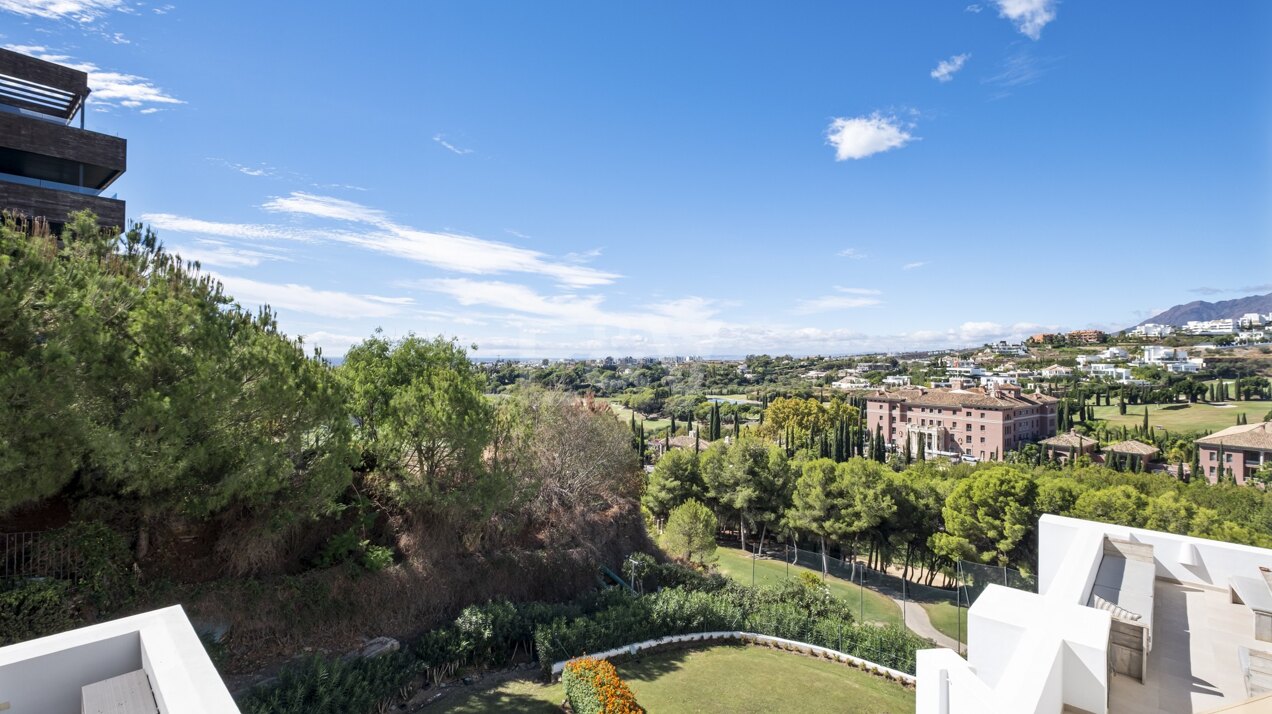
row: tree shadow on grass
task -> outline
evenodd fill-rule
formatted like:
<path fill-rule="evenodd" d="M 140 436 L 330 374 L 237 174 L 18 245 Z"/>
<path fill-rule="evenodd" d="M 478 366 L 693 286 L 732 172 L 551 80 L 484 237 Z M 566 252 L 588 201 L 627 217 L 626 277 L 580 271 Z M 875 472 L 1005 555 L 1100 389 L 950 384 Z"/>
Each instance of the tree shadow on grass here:
<path fill-rule="evenodd" d="M 746 647 L 723 641 L 695 642 L 688 645 L 674 645 L 654 651 L 646 651 L 637 656 L 613 661 L 622 679 L 630 681 L 652 681 L 683 669 L 689 657 L 695 652 L 710 649 L 730 647 Z"/>

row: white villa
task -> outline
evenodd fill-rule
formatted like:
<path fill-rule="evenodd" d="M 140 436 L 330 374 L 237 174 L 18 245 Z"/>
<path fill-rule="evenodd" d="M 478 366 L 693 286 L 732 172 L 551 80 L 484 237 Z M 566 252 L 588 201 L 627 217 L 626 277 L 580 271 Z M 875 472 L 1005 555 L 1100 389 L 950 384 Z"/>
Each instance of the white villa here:
<path fill-rule="evenodd" d="M 0 710 L 8 714 L 238 714 L 239 711 L 180 606 L 174 606 L 0 648 Z"/>
<path fill-rule="evenodd" d="M 950 649 L 921 650 L 917 660 L 917 714 L 996 714 L 1084 712 L 1092 714 L 1137 714 L 1151 712 L 1222 712 L 1240 714 L 1272 711 L 1272 550 L 1048 515 L 1039 520 L 1038 593 L 990 584 L 968 610 L 967 659 Z"/>

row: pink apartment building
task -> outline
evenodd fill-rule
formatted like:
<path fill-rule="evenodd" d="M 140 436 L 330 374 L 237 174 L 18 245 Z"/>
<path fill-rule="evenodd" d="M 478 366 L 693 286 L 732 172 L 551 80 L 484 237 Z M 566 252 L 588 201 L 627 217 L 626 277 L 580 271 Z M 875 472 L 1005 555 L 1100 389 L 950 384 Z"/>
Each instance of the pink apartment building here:
<path fill-rule="evenodd" d="M 1201 471 L 1212 484 L 1229 471 L 1237 484 L 1242 484 L 1265 463 L 1272 463 L 1272 421 L 1254 424 L 1233 426 L 1197 440 L 1199 451 L 1199 463 Z"/>
<path fill-rule="evenodd" d="M 867 397 L 867 419 L 871 435 L 881 430 L 886 441 L 897 448 L 903 448 L 906 441 L 910 442 L 911 453 L 917 453 L 918 443 L 922 439 L 926 455 L 970 456 L 980 460 L 1001 460 L 1006 452 L 1054 435 L 1057 429 L 1057 399 L 1040 393 L 1023 394 L 1018 385 L 1006 384 L 982 388 L 963 388 L 957 384 L 949 388 L 905 388 L 892 391 L 879 391 Z"/>

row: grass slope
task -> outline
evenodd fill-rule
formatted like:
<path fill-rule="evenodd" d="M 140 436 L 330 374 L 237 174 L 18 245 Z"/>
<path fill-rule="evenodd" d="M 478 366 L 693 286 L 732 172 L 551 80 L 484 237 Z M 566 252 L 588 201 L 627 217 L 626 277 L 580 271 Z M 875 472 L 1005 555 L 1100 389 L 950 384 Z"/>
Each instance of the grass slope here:
<path fill-rule="evenodd" d="M 858 605 L 865 604 L 861 618 L 866 622 L 902 625 L 902 612 L 891 599 L 867 588 L 863 591 L 861 587 L 831 575 L 825 581 L 832 594 Z M 717 565 L 723 574 L 749 586 L 752 580 L 752 557 L 740 549 L 720 547 L 717 551 L 719 558 Z M 780 560 L 760 559 L 755 561 L 755 581 L 756 585 L 776 584 L 787 578 L 787 565 Z M 798 565 L 790 565 L 788 577 L 795 578 L 801 571 L 820 573 Z"/>
<path fill-rule="evenodd" d="M 663 653 L 616 664 L 620 675 L 629 683 L 639 703 L 650 712 L 726 712 L 742 714 L 766 712 L 835 712 L 854 713 L 913 712 L 915 705 L 915 692 L 894 683 L 840 664 L 765 648 L 738 645 Z M 490 691 L 440 703 L 424 711 L 458 714 L 476 714 L 485 712 L 544 713 L 557 712 L 564 697 L 562 685 L 515 681 Z"/>

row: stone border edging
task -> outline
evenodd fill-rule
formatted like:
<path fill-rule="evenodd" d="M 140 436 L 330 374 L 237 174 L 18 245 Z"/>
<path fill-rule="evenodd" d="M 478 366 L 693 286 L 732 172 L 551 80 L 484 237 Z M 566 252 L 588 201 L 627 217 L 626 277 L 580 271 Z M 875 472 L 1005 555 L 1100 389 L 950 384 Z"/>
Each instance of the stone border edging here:
<path fill-rule="evenodd" d="M 777 637 L 741 631 L 717 631 L 669 636 L 631 644 L 585 656 L 603 660 L 621 656 L 634 656 L 644 650 L 674 644 L 692 642 L 705 642 L 724 639 L 729 640 L 740 640 L 748 644 L 763 644 L 789 649 L 794 648 L 811 655 L 853 665 L 867 671 L 915 686 L 917 681 L 915 676 L 845 653 L 823 647 Z M 550 676 L 554 680 L 558 678 L 568 663 L 581 658 L 573 658 L 553 663 Z"/>

